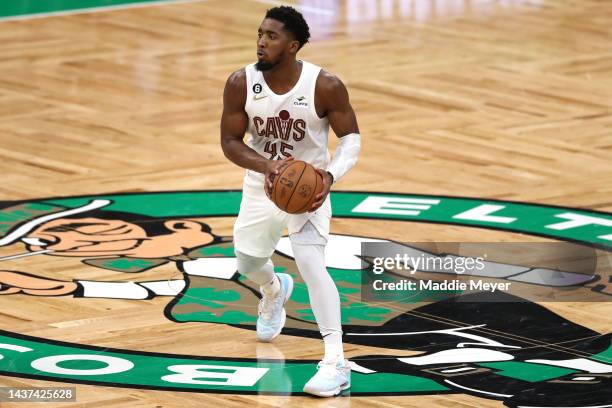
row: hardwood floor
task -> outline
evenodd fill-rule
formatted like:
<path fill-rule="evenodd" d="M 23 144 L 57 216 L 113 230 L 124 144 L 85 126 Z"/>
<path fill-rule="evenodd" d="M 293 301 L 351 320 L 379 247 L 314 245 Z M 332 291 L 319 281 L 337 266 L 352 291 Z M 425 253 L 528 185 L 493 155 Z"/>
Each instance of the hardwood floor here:
<path fill-rule="evenodd" d="M 340 2 L 304 1 L 297 3 L 311 26 L 312 40 L 299 55 L 339 76 L 347 86 L 364 139 L 359 163 L 335 188 L 339 190 L 394 192 L 517 201 L 612 212 L 612 7 L 607 1 L 497 0 L 395 0 L 381 1 L 349 0 Z M 210 0 L 15 21 L 0 21 L 0 200 L 11 201 L 96 194 L 241 188 L 243 172 L 224 157 L 218 142 L 223 86 L 230 73 L 255 60 L 256 31 L 265 11 L 276 1 Z M 78 307 L 72 297 L 40 297 L 9 295 L 0 297 L 0 328 L 16 333 L 74 343 L 148 352 L 257 358 L 260 354 L 291 359 L 319 359 L 323 348 L 319 339 L 283 336 L 271 347 L 255 343 L 253 332 L 238 328 L 193 322 L 177 324 L 162 314 L 168 297 L 137 301 L 121 299 L 79 299 Z M 178 392 L 77 384 L 78 402 L 55 404 L 62 407 L 112 407 L 291 406 L 322 407 L 427 406 L 502 407 L 502 402 L 466 394 L 367 396 L 322 400 L 299 396 L 271 396 Z M 402 223 L 333 219 L 331 232 L 406 241 L 541 242 L 551 239 L 485 229 L 424 223 Z M 611 304 L 604 302 L 550 302 L 544 306 L 567 319 L 603 334 L 612 332 Z M 41 255 L 3 263 L 2 268 L 67 280 L 84 278 L 83 264 L 73 259 Z M 174 279 L 181 273 L 170 264 L 138 274 L 138 281 Z M 2 375 L 0 385 L 8 387 L 70 385 Z M 348 344 L 348 357 L 371 354 L 394 355 L 394 349 Z M 234 217 L 215 218 L 214 229 L 221 235 L 231 235 Z M 86 279 L 123 280 L 123 272 L 97 271 Z M 26 250 L 15 247 L 0 247 L 0 257 Z M 601 264 L 612 262 L 609 252 L 600 251 Z M 21 408 L 24 404 L 2 402 L 2 406 Z"/>

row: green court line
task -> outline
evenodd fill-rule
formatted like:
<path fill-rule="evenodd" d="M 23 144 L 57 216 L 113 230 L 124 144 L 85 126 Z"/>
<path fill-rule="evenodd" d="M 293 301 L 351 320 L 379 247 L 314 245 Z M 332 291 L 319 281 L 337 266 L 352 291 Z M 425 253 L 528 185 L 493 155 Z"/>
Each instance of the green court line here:
<path fill-rule="evenodd" d="M 6 0 L 0 2 L 0 20 L 21 18 L 40 17 L 47 15 L 70 14 L 80 11 L 90 11 L 139 6 L 151 5 L 169 3 L 178 3 L 185 2 L 185 0 Z"/>

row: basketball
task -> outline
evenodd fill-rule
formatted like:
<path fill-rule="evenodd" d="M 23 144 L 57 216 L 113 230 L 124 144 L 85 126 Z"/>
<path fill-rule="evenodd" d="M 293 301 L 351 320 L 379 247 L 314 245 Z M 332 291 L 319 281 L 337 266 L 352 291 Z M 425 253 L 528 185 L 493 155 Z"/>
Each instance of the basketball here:
<path fill-rule="evenodd" d="M 323 187 L 323 181 L 321 176 L 312 165 L 303 161 L 295 160 L 285 167 L 276 177 L 273 183 L 271 194 L 271 199 L 279 209 L 291 214 L 299 214 L 307 212 L 311 207 L 316 195 L 322 191 Z"/>

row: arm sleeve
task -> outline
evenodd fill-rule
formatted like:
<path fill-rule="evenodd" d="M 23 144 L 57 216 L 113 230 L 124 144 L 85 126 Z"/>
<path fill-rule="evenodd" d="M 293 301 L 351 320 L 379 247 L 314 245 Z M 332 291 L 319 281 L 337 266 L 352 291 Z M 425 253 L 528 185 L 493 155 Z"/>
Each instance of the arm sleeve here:
<path fill-rule="evenodd" d="M 359 133 L 352 133 L 347 135 L 340 137 L 339 143 L 329 164 L 326 170 L 331 174 L 335 182 L 339 181 L 357 162 L 361 146 L 361 138 Z"/>

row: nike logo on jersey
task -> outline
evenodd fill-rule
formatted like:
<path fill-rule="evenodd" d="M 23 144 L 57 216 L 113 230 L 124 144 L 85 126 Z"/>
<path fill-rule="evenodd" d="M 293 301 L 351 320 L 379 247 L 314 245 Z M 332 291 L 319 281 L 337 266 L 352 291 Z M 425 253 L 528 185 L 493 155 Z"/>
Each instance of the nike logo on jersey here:
<path fill-rule="evenodd" d="M 257 95 L 257 94 L 253 96 L 254 101 L 255 100 L 259 100 L 267 97 L 269 95 Z"/>

